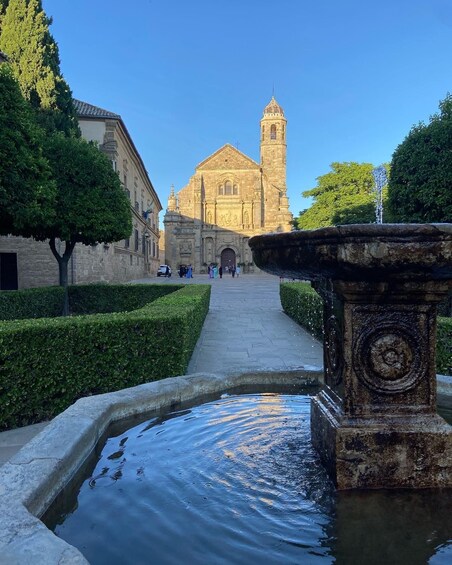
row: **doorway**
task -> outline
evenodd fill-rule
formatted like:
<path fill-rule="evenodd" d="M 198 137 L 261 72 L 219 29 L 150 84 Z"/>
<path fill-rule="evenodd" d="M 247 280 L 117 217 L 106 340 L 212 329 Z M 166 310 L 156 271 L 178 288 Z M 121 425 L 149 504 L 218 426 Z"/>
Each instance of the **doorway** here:
<path fill-rule="evenodd" d="M 233 249 L 229 248 L 227 248 L 222 251 L 221 256 L 221 265 L 223 269 L 223 273 L 224 272 L 228 271 L 234 267 L 236 267 L 236 255 Z"/>
<path fill-rule="evenodd" d="M 17 253 L 0 253 L 0 290 L 17 290 L 18 288 Z"/>

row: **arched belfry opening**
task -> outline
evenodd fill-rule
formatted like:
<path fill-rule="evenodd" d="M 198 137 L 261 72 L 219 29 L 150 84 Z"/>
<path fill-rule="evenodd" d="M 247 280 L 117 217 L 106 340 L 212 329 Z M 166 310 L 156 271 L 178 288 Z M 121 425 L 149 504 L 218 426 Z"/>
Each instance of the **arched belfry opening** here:
<path fill-rule="evenodd" d="M 221 256 L 221 265 L 224 271 L 227 266 L 229 269 L 236 266 L 236 255 L 234 250 L 230 248 L 226 248 L 222 251 Z"/>

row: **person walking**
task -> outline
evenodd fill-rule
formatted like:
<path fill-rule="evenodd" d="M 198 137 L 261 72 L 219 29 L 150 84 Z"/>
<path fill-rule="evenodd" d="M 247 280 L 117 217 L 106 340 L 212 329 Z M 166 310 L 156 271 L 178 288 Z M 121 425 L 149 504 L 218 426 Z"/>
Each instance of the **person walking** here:
<path fill-rule="evenodd" d="M 233 265 L 230 269 L 232 277 L 233 279 L 235 276 L 235 268 Z"/>
<path fill-rule="evenodd" d="M 236 269 L 236 275 L 238 279 L 239 276 L 241 271 L 240 266 L 237 266 Z"/>
<path fill-rule="evenodd" d="M 219 273 L 220 279 L 222 278 L 223 270 L 221 264 L 219 268 Z"/>

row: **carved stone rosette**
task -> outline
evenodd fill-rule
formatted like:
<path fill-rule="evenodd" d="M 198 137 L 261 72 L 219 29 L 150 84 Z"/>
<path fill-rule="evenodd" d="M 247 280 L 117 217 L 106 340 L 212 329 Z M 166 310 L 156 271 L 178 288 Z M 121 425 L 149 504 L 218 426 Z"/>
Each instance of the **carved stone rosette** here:
<path fill-rule="evenodd" d="M 412 389 L 425 377 L 427 368 L 426 358 L 422 355 L 426 350 L 425 340 L 418 327 L 414 327 L 401 323 L 397 325 L 389 320 L 372 326 L 366 326 L 354 343 L 354 349 L 353 356 L 356 361 L 356 369 L 363 385 L 378 393 L 388 395 L 402 393 Z"/>

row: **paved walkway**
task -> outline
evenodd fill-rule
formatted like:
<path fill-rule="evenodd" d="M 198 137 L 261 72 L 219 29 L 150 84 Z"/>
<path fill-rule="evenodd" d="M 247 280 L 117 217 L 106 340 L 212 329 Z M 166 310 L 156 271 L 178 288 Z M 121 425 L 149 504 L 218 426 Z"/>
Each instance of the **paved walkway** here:
<path fill-rule="evenodd" d="M 210 283 L 212 287 L 210 308 L 204 326 L 188 368 L 188 373 L 211 372 L 218 374 L 226 374 L 240 371 L 247 372 L 263 370 L 318 369 L 323 365 L 321 344 L 312 337 L 282 312 L 279 297 L 279 278 L 269 275 L 243 275 L 233 278 L 229 275 L 224 275 L 222 279 L 209 280 L 207 275 L 197 275 L 192 279 L 180 279 L 180 277 L 143 279 L 135 282 L 200 284 Z M 0 433 L 0 465 L 6 461 L 47 424 L 43 423 Z"/>
<path fill-rule="evenodd" d="M 188 373 L 203 372 L 211 372 L 222 374 L 240 371 L 269 370 L 282 370 L 302 368 L 320 368 L 323 364 L 322 345 L 282 312 L 279 296 L 279 278 L 269 275 L 241 275 L 238 279 L 226 275 L 212 281 L 212 291 L 210 308 L 200 337 L 188 368 Z"/>

